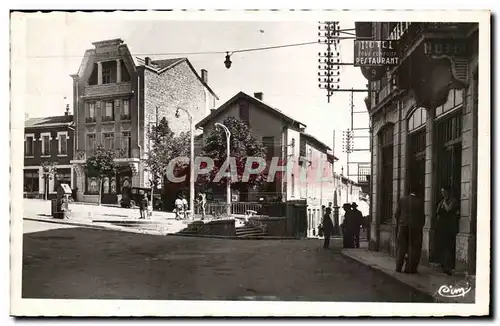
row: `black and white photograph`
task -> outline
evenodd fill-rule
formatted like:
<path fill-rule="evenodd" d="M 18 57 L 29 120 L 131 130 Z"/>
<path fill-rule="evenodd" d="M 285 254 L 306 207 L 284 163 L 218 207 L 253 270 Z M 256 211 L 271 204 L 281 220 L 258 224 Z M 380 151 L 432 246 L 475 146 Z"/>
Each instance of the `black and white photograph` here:
<path fill-rule="evenodd" d="M 11 316 L 414 316 L 489 315 L 490 311 L 490 112 L 490 11 L 305 11 L 284 9 L 275 11 L 227 10 L 17 12 L 10 12 L 10 76 Z"/>

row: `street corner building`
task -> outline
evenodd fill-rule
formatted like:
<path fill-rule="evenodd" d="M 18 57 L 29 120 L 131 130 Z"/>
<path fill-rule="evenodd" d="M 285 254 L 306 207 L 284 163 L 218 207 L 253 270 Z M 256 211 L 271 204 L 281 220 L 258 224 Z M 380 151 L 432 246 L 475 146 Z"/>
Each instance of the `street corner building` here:
<path fill-rule="evenodd" d="M 450 186 L 455 198 L 460 201 L 459 233 L 456 238 L 455 270 L 474 274 L 476 257 L 476 231 L 478 142 L 478 23 L 467 23 L 372 22 L 368 23 L 356 23 L 356 36 L 360 39 L 372 39 L 376 42 L 390 41 L 396 44 L 394 53 L 399 59 L 395 65 L 365 66 L 359 65 L 363 74 L 368 81 L 369 96 L 365 100 L 370 117 L 372 131 L 371 136 L 371 226 L 370 249 L 395 254 L 395 213 L 398 200 L 407 193 L 410 187 L 424 200 L 426 218 L 422 251 L 422 263 L 435 262 L 437 256 L 435 231 L 437 206 L 440 199 L 440 188 L 446 185 Z M 388 52 L 382 49 L 377 55 L 385 56 Z"/>
<path fill-rule="evenodd" d="M 30 198 L 51 199 L 55 198 L 58 185 L 64 183 L 71 186 L 74 184 L 73 171 L 73 167 L 70 163 L 73 153 L 74 129 L 73 116 L 69 114 L 69 105 L 64 115 L 34 118 L 29 118 L 25 120 L 24 151 L 23 193 L 25 198 Z"/>
<path fill-rule="evenodd" d="M 149 180 L 144 162 L 148 148 L 148 129 L 163 118 L 167 119 L 172 130 L 177 133 L 190 131 L 190 122 L 188 117 L 175 118 L 175 113 L 178 108 L 190 110 L 194 124 L 207 116 L 214 107 L 218 97 L 208 85 L 208 72 L 203 69 L 198 73 L 187 58 L 178 58 L 155 60 L 149 57 L 141 58 L 133 57 L 127 45 L 120 39 L 111 39 L 92 43 L 95 48 L 86 50 L 77 73 L 73 75 L 73 104 L 75 132 L 75 155 L 71 163 L 76 173 L 74 186 L 77 190 L 76 200 L 87 202 L 98 202 L 99 184 L 96 178 L 88 177 L 83 168 L 86 158 L 92 155 L 97 145 L 103 145 L 106 149 L 114 150 L 119 169 L 115 177 L 103 179 L 102 203 L 115 204 L 123 188 L 135 186 L 140 187 L 148 186 Z"/>

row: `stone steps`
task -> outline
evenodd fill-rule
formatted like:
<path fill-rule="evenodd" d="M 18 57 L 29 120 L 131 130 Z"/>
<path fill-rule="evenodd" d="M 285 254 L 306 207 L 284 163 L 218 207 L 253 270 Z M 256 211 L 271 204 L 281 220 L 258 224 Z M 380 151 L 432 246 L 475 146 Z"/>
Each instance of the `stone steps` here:
<path fill-rule="evenodd" d="M 243 226 L 241 227 L 237 227 L 236 230 L 236 236 L 239 237 L 248 237 L 261 236 L 265 236 L 266 234 L 261 228 L 249 226 Z"/>

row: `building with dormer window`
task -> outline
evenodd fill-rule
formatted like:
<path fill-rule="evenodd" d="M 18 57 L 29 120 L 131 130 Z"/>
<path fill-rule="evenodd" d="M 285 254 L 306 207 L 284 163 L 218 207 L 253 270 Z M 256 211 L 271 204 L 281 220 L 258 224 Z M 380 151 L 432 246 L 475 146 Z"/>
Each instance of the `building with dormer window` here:
<path fill-rule="evenodd" d="M 159 60 L 154 60 L 148 57 L 142 59 L 133 57 L 127 45 L 120 38 L 91 43 L 95 47 L 86 51 L 77 73 L 73 75 L 73 100 L 75 131 L 75 157 L 72 163 L 76 172 L 77 201 L 97 202 L 99 191 L 97 180 L 87 177 L 83 169 L 83 164 L 99 144 L 115 152 L 119 170 L 115 177 L 104 179 L 102 187 L 102 203 L 116 203 L 124 187 L 138 186 L 143 187 L 149 186 L 148 173 L 143 161 L 148 151 L 147 130 L 165 116 L 174 132 L 189 131 L 189 121 L 187 117 L 175 118 L 175 111 L 179 106 L 190 110 L 195 124 L 208 115 L 215 106 L 218 97 L 208 85 L 208 72 L 202 69 L 199 75 L 187 58 L 178 58 Z"/>

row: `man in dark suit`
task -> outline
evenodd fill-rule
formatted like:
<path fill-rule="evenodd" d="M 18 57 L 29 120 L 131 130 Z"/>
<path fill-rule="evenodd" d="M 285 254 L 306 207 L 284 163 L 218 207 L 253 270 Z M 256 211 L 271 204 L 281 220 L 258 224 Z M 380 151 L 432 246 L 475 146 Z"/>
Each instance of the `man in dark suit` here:
<path fill-rule="evenodd" d="M 354 247 L 356 248 L 360 248 L 360 229 L 363 224 L 363 216 L 361 212 L 357 209 L 358 206 L 356 202 L 351 203 L 352 210 L 353 226 L 353 231 Z"/>
<path fill-rule="evenodd" d="M 399 201 L 395 215 L 396 219 L 397 246 L 396 251 L 396 272 L 401 272 L 406 254 L 408 254 L 407 266 L 405 268 L 405 273 L 417 273 L 417 268 L 420 260 L 422 243 L 422 230 L 425 223 L 425 217 L 423 201 L 412 191 L 410 189 L 410 194 L 402 197 Z"/>

